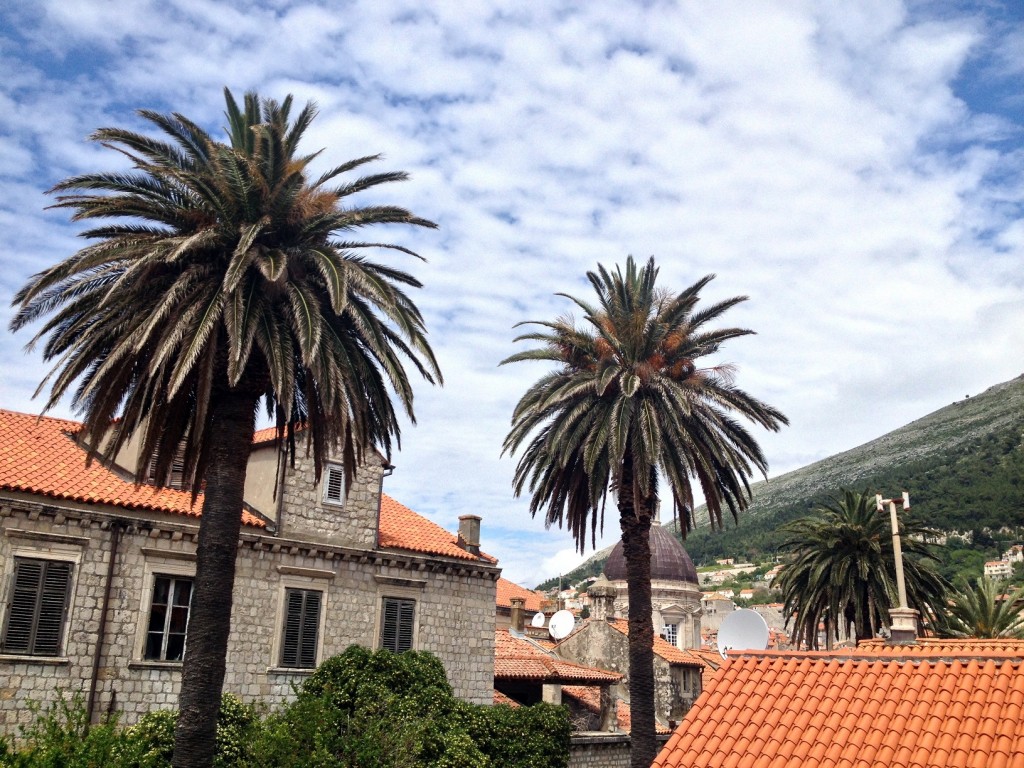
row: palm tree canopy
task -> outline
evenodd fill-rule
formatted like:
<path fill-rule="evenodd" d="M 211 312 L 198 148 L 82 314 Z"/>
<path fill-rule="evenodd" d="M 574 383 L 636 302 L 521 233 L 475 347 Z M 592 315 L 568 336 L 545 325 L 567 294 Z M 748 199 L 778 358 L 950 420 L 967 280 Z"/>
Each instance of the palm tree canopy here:
<path fill-rule="evenodd" d="M 13 300 L 20 307 L 10 325 L 13 331 L 51 314 L 28 347 L 45 337 L 44 358 L 56 364 L 38 391 L 51 384 L 47 410 L 68 393 L 84 418 L 84 435 L 94 446 L 106 436 L 115 417 L 121 420 L 105 447 L 113 454 L 137 429 L 144 429 L 140 463 L 156 454 L 158 476 L 167 477 L 178 445 L 185 441 L 184 476 L 197 490 L 210 452 L 210 407 L 224 391 L 246 391 L 263 400 L 281 436 L 306 423 L 318 474 L 327 446 L 340 447 L 349 479 L 366 445 L 378 446 L 388 455 L 400 432 L 389 389 L 412 419 L 412 392 L 405 367 L 408 362 L 429 382 L 442 381 L 420 314 L 404 289 L 421 286 L 411 275 L 366 258 L 367 249 L 385 248 L 416 255 L 401 246 L 352 239 L 355 230 L 377 223 L 435 224 L 394 206 L 352 207 L 346 203 L 354 193 L 407 178 L 405 173 L 387 172 L 340 181 L 379 156 L 360 157 L 310 179 L 309 168 L 317 154 L 300 155 L 297 145 L 317 111 L 311 102 L 293 117 L 291 96 L 279 103 L 248 92 L 241 106 L 225 88 L 228 143 L 217 141 L 185 116 L 141 110 L 139 114 L 164 136 L 157 138 L 117 128 L 98 129 L 90 138 L 128 157 L 133 170 L 75 176 L 55 185 L 56 207 L 73 210 L 73 220 L 103 220 L 81 235 L 93 242 L 72 257 L 34 276 Z"/>
<path fill-rule="evenodd" d="M 828 641 L 839 636 L 840 629 L 854 630 L 858 639 L 873 637 L 880 628 L 889 624 L 888 610 L 898 604 L 895 567 L 889 515 L 878 511 L 874 494 L 843 489 L 839 497 L 816 508 L 813 515 L 790 522 L 782 528 L 787 537 L 780 548 L 793 552 L 793 558 L 781 570 L 775 582 L 784 595 L 784 615 L 793 617 L 796 644 L 814 648 L 818 647 L 818 626 L 824 621 Z M 936 532 L 900 517 L 900 529 L 909 606 L 919 611 L 925 623 L 932 624 L 948 588 L 933 566 L 938 560 L 928 542 Z"/>
<path fill-rule="evenodd" d="M 650 509 L 659 470 L 672 490 L 675 512 L 684 520 L 684 531 L 692 527 L 693 489 L 690 478 L 696 478 L 704 495 L 713 524 L 721 526 L 723 504 L 736 516 L 749 502 L 748 478 L 754 469 L 764 474 L 768 463 L 755 440 L 734 413 L 774 431 L 788 422 L 783 414 L 735 386 L 732 366 L 699 367 L 701 360 L 717 353 L 725 341 L 753 333 L 747 329 L 707 327 L 747 297 L 735 297 L 699 309 L 700 292 L 715 276 L 707 275 L 677 295 L 655 288 L 658 271 L 653 258 L 640 267 L 629 256 L 625 270 L 610 272 L 602 266 L 587 276 L 597 295 L 596 304 L 566 295 L 584 314 L 581 326 L 567 316 L 551 322 L 531 322 L 540 329 L 520 335 L 516 340 L 539 342 L 540 346 L 508 357 L 502 364 L 536 359 L 556 363 L 557 368 L 534 383 L 517 404 L 503 450 L 514 453 L 525 446 L 515 474 L 514 487 L 517 496 L 528 486 L 532 494 L 531 514 L 544 509 L 547 524 L 567 524 L 582 552 L 588 536 L 594 543 L 598 526 L 603 528 L 603 505 L 607 489 L 618 486 L 625 461 L 631 463 L 637 509 Z"/>
<path fill-rule="evenodd" d="M 981 577 L 972 585 L 964 585 L 954 596 L 944 617 L 943 632 L 954 637 L 997 638 L 1024 638 L 1024 614 L 1019 607 L 1024 601 L 1024 588 L 1016 590 L 1012 594 L 1002 595 L 998 583 L 987 577 Z"/>

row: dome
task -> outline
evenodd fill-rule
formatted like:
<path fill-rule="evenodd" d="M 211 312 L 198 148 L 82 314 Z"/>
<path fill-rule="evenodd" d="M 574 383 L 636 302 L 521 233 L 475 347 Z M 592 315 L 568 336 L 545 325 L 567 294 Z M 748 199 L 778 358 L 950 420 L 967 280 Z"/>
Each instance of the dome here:
<path fill-rule="evenodd" d="M 669 531 L 657 523 L 653 523 L 650 529 L 651 567 L 651 580 L 657 580 L 698 583 L 696 570 L 690 557 L 678 539 Z M 605 565 L 604 573 L 609 581 L 625 581 L 627 577 L 622 543 L 620 540 L 613 548 Z"/>

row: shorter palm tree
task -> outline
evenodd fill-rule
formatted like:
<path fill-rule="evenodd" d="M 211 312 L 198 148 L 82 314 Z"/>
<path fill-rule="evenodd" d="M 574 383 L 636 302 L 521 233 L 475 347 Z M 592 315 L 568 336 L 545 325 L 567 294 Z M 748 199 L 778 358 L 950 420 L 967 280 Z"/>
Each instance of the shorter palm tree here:
<path fill-rule="evenodd" d="M 998 583 L 987 577 L 981 577 L 972 585 L 965 584 L 954 596 L 942 618 L 944 623 L 939 632 L 953 637 L 972 638 L 1001 638 L 1024 639 L 1024 616 L 1019 607 L 1024 598 L 1024 587 L 1008 595 L 1002 594 Z"/>
<path fill-rule="evenodd" d="M 826 648 L 843 634 L 860 640 L 874 637 L 882 627 L 889 625 L 889 609 L 897 605 L 896 575 L 889 516 L 878 511 L 874 495 L 843 489 L 837 499 L 816 508 L 814 514 L 783 526 L 782 531 L 788 536 L 781 547 L 793 553 L 793 558 L 780 572 L 775 583 L 784 595 L 784 615 L 793 617 L 795 645 L 816 649 L 819 645 L 819 626 L 824 625 Z M 925 625 L 932 627 L 949 585 L 935 570 L 937 559 L 928 541 L 934 534 L 928 529 L 901 519 L 900 526 L 909 607 L 916 609 Z"/>

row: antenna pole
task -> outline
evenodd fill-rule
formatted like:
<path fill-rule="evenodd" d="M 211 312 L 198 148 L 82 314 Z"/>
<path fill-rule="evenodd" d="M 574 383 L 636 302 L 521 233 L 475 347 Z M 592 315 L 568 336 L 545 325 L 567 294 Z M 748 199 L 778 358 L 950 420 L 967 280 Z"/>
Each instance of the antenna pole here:
<path fill-rule="evenodd" d="M 884 505 L 888 504 L 891 524 L 899 607 L 890 609 L 891 624 L 891 641 L 895 644 L 915 643 L 916 637 L 918 611 L 909 608 L 907 599 L 903 561 L 896 506 L 897 499 L 883 499 L 881 494 L 876 494 L 877 511 L 881 513 L 884 509 Z M 910 510 L 909 492 L 903 492 L 901 502 L 904 510 Z"/>

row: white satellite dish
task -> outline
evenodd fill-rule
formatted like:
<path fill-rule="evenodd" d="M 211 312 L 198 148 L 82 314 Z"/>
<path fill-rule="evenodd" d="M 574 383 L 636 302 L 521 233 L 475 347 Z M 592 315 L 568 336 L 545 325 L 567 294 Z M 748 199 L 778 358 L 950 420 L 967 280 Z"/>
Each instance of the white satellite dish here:
<path fill-rule="evenodd" d="M 535 628 L 543 628 L 545 623 L 545 614 L 539 610 L 533 617 L 531 622 L 531 626 Z"/>
<path fill-rule="evenodd" d="M 767 648 L 769 641 L 769 629 L 763 617 L 756 611 L 749 609 L 741 609 L 735 611 L 725 618 L 718 632 L 717 646 L 720 653 L 724 659 L 728 650 L 763 650 Z"/>
<path fill-rule="evenodd" d="M 552 638 L 559 640 L 567 636 L 571 632 L 575 625 L 575 617 L 569 610 L 559 610 L 551 618 L 548 625 L 549 632 Z"/>

